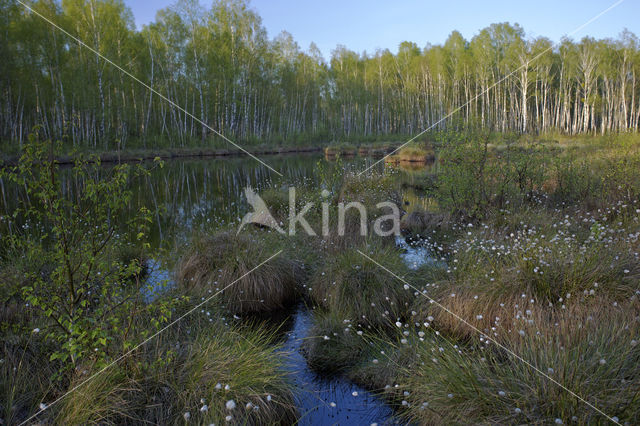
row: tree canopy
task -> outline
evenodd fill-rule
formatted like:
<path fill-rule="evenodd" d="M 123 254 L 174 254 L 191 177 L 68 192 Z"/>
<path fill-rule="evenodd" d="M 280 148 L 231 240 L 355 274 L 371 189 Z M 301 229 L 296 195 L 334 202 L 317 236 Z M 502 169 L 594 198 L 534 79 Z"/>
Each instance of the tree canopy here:
<path fill-rule="evenodd" d="M 154 22 L 137 31 L 131 13 L 122 0 L 32 0 L 33 8 L 221 133 L 241 141 L 305 141 L 415 134 L 457 111 L 437 127 L 476 123 L 498 131 L 539 132 L 555 130 L 571 134 L 637 130 L 640 119 L 639 94 L 640 52 L 638 38 L 625 29 L 617 39 L 596 40 L 585 36 L 580 42 L 566 39 L 555 45 L 545 37 L 529 38 L 518 24 L 497 23 L 483 29 L 469 41 L 454 30 L 443 45 L 427 45 L 424 49 L 409 41 L 400 44 L 397 55 L 387 50 L 360 54 L 338 45 L 327 62 L 314 44 L 304 51 L 286 31 L 270 40 L 258 14 L 243 0 L 218 0 L 206 11 L 195 0 L 180 0 L 173 6 L 159 11 Z M 21 143 L 33 126 L 40 125 L 44 134 L 79 147 L 112 149 L 115 140 L 124 146 L 152 146 L 162 140 L 174 147 L 208 139 L 208 128 L 157 96 L 14 1 L 0 0 L 0 89 L 3 98 L 0 108 L 0 139 Z"/>

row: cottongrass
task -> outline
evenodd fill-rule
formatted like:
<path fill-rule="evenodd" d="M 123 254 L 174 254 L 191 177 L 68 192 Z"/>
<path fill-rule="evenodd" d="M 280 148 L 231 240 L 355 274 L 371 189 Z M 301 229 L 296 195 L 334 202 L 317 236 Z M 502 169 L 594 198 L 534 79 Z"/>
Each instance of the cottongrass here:
<path fill-rule="evenodd" d="M 369 327 L 392 327 L 397 320 L 406 316 L 408 307 L 413 298 L 412 291 L 404 289 L 403 284 L 391 275 L 380 270 L 378 266 L 370 262 L 354 249 L 349 249 L 327 258 L 324 264 L 320 265 L 309 282 L 310 296 L 314 303 L 329 311 L 339 312 L 356 323 Z M 393 248 L 376 246 L 362 246 L 361 250 L 377 260 L 395 272 L 401 274 L 411 274 Z"/>
<path fill-rule="evenodd" d="M 222 423 L 232 414 L 234 423 L 255 425 L 279 422 L 294 423 L 297 418 L 293 395 L 278 347 L 273 345 L 273 338 L 263 331 L 232 327 L 219 322 L 191 321 L 161 337 L 152 345 L 143 347 L 133 357 L 95 377 L 76 392 L 72 392 L 52 413 L 56 413 L 56 422 L 63 424 L 119 424 L 123 422 L 176 423 L 183 419 L 198 424 Z M 78 384 L 97 371 L 89 371 L 71 384 Z M 196 332 L 188 341 L 184 341 L 187 327 Z"/>
<path fill-rule="evenodd" d="M 475 423 L 549 423 L 558 418 L 580 423 L 606 422 L 606 418 L 502 348 L 474 330 L 475 338 L 462 344 L 431 332 L 428 338 L 421 340 L 414 339 L 412 345 L 417 361 L 401 369 L 396 379 L 402 389 L 409 389 L 408 408 L 401 413 L 408 421 L 421 424 L 470 422 Z M 494 325 L 497 332 L 493 339 L 564 386 L 589 401 L 608 415 L 615 416 L 630 424 L 636 424 L 640 419 L 640 411 L 635 403 L 640 391 L 640 373 L 636 367 L 640 359 L 640 350 L 631 343 L 640 331 L 638 300 L 630 301 L 619 308 L 613 308 L 603 299 L 600 304 L 587 306 L 576 302 L 563 311 L 541 306 L 532 307 L 532 323 L 516 315 L 509 317 L 509 308 L 502 313 L 504 321 Z M 422 405 L 426 401 L 430 409 L 425 410 Z M 523 334 L 516 332 L 517 327 L 522 327 Z M 491 328 L 481 328 L 483 334 Z"/>
<path fill-rule="evenodd" d="M 363 339 L 359 337 L 353 327 L 355 323 L 348 319 L 348 315 L 343 312 L 333 310 L 324 312 L 316 311 L 314 317 L 314 324 L 309 332 L 309 336 L 303 341 L 302 350 L 310 367 L 316 371 L 324 373 L 342 373 L 357 363 L 366 347 Z"/>

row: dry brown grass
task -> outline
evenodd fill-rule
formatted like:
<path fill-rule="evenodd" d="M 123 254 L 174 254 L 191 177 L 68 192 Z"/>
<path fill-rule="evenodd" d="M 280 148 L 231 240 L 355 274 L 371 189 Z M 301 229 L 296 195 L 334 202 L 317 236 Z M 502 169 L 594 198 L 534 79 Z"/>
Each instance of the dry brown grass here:
<path fill-rule="evenodd" d="M 432 148 L 427 148 L 407 146 L 399 150 L 397 157 L 400 162 L 411 162 L 424 163 L 433 162 L 435 159 L 435 154 Z"/>
<path fill-rule="evenodd" d="M 238 279 L 240 280 L 223 291 L 221 298 L 229 310 L 236 313 L 259 312 L 270 311 L 282 308 L 294 302 L 298 296 L 298 284 L 302 277 L 302 271 L 297 262 L 287 259 L 281 254 L 246 276 L 245 275 L 277 251 L 267 251 L 261 243 L 243 235 L 236 236 L 228 232 L 222 232 L 212 236 L 196 237 L 181 259 L 177 268 L 177 281 L 190 292 L 202 295 L 222 289 Z"/>
<path fill-rule="evenodd" d="M 456 295 L 446 306 L 503 345 L 485 344 L 478 333 L 447 314 L 433 311 L 434 320 L 429 326 L 440 331 L 440 337 L 426 338 L 424 342 L 416 342 L 417 355 L 425 361 L 406 368 L 402 385 L 410 392 L 408 409 L 404 413 L 412 423 L 433 424 L 443 422 L 548 424 L 559 418 L 566 424 L 571 418 L 571 424 L 603 423 L 606 419 L 573 396 L 566 389 L 574 391 L 609 415 L 618 417 L 622 423 L 636 424 L 639 418 L 637 403 L 640 387 L 637 365 L 640 354 L 637 343 L 640 324 L 638 320 L 639 305 L 636 299 L 616 305 L 604 296 L 587 302 L 578 300 L 567 303 L 565 308 L 544 306 L 521 299 L 504 300 L 504 307 Z M 450 337 L 457 338 L 458 346 L 451 347 Z M 543 375 L 547 375 L 563 385 L 559 386 Z"/>

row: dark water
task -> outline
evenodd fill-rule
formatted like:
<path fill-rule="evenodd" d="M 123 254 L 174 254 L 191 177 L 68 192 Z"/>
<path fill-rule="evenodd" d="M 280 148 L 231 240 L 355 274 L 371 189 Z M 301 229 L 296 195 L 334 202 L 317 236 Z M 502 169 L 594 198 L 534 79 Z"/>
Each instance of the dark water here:
<path fill-rule="evenodd" d="M 298 407 L 301 417 L 298 424 L 303 425 L 349 425 L 392 424 L 392 410 L 385 404 L 383 400 L 360 387 L 340 377 L 324 377 L 317 374 L 310 369 L 300 350 L 302 344 L 313 324 L 313 317 L 311 312 L 301 305 L 293 314 L 293 323 L 284 343 L 283 348 L 287 358 L 287 368 L 292 374 L 292 380 L 296 389 L 296 396 Z"/>
<path fill-rule="evenodd" d="M 132 181 L 133 198 L 127 216 L 143 205 L 154 212 L 155 219 L 150 241 L 152 248 L 159 250 L 163 247 L 170 247 L 177 241 L 187 241 L 191 230 L 201 227 L 213 228 L 237 223 L 248 210 L 243 193 L 245 187 L 250 186 L 257 190 L 285 185 L 313 185 L 321 189 L 322 173 L 326 173 L 330 165 L 321 154 L 298 154 L 264 157 L 266 162 L 284 175 L 278 176 L 256 161 L 247 157 L 225 158 L 167 160 L 163 168 L 155 168 L 149 176 Z M 300 350 L 301 344 L 312 325 L 313 317 L 311 312 L 301 307 L 291 314 L 287 334 L 284 341 L 283 356 L 287 356 L 287 368 L 291 371 L 301 415 L 300 425 L 317 425 L 388 424 L 392 422 L 392 411 L 380 398 L 341 378 L 319 376 L 310 370 Z M 145 294 L 149 301 L 170 283 L 170 262 L 158 256 L 148 262 L 149 275 Z M 15 207 L 15 200 L 24 196 L 19 188 L 12 187 L 5 182 L 0 181 L 0 216 L 10 213 Z M 405 261 L 413 268 L 428 261 L 428 251 L 407 245 L 400 239 L 398 243 L 404 250 Z M 363 170 L 375 160 L 368 158 L 356 157 L 340 163 L 340 167 L 357 172 Z M 75 180 L 68 169 L 61 171 L 61 181 L 65 192 L 71 196 L 83 184 Z M 424 206 L 425 201 L 409 187 L 403 194 L 406 210 Z M 405 181 L 420 180 L 419 171 L 402 171 Z M 380 171 L 385 165 L 381 163 L 375 167 Z"/>

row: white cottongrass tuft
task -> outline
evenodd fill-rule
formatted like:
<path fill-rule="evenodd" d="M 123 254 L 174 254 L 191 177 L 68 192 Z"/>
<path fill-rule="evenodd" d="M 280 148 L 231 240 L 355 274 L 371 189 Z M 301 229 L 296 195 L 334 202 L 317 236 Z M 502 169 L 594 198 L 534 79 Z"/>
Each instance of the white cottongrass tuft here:
<path fill-rule="evenodd" d="M 225 405 L 228 410 L 232 410 L 236 408 L 236 404 L 234 400 L 228 400 Z"/>

